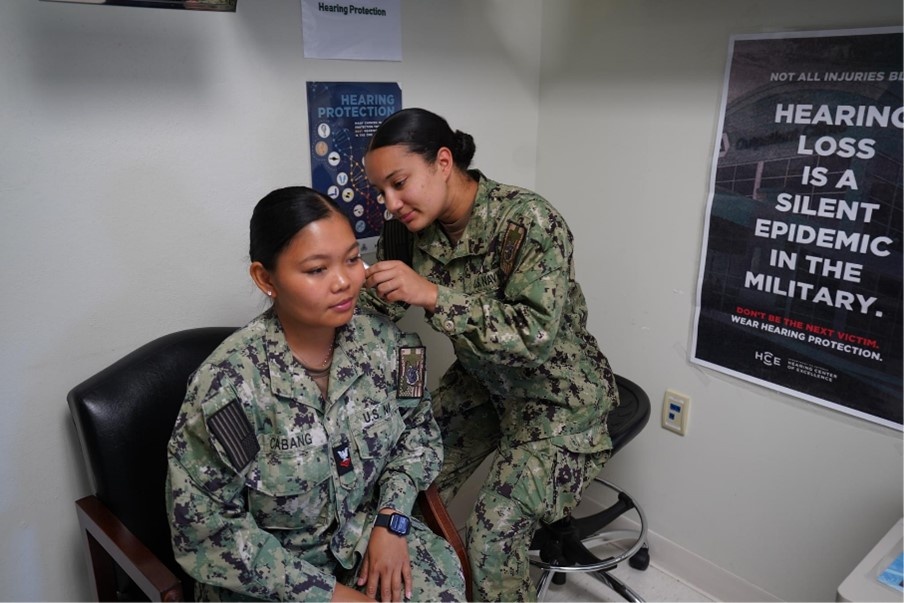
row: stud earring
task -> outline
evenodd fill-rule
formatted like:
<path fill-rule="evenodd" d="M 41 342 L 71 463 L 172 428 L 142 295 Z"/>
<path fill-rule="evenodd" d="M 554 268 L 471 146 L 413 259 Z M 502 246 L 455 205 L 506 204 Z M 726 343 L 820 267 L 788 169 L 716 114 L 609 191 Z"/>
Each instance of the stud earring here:
<path fill-rule="evenodd" d="M 266 293 L 268 297 L 272 297 L 273 296 L 273 292 L 271 291 L 267 291 Z"/>

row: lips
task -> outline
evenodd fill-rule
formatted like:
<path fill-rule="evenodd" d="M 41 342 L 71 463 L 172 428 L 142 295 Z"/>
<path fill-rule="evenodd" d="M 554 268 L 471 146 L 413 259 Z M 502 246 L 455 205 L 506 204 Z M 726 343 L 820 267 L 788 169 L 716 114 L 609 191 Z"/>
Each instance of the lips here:
<path fill-rule="evenodd" d="M 354 306 L 355 302 L 355 298 L 348 298 L 330 307 L 334 310 L 338 312 L 345 312 L 349 310 Z"/>

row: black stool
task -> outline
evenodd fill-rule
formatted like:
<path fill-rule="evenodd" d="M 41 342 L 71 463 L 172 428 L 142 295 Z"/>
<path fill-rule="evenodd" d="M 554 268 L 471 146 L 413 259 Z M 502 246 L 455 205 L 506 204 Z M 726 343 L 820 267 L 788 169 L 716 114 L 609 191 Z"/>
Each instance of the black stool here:
<path fill-rule="evenodd" d="M 589 573 L 629 601 L 644 601 L 635 591 L 608 572 L 627 559 L 634 569 L 645 570 L 649 563 L 649 553 L 646 541 L 647 525 L 643 511 L 628 494 L 613 484 L 598 477 L 594 480 L 617 494 L 617 501 L 604 510 L 586 517 L 566 517 L 551 524 L 542 524 L 535 534 L 531 545 L 530 563 L 542 570 L 538 586 L 537 599 L 543 600 L 551 582 L 564 585 L 567 573 L 579 572 Z M 608 416 L 608 427 L 615 454 L 645 427 L 650 415 L 650 404 L 648 396 L 638 385 L 623 377 L 615 375 L 621 403 Z M 640 530 L 602 530 L 622 514 L 633 510 L 639 519 Z M 629 541 L 629 546 L 617 545 L 611 555 L 600 558 L 589 549 Z"/>

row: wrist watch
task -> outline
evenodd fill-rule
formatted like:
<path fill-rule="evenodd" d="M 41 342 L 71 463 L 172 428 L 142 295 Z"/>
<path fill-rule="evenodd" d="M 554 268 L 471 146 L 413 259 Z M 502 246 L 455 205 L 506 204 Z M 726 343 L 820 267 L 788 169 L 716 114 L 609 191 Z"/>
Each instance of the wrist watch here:
<path fill-rule="evenodd" d="M 377 514 L 374 526 L 387 528 L 390 532 L 399 536 L 404 536 L 408 534 L 410 530 L 410 519 L 405 515 L 398 513 L 390 514 Z"/>

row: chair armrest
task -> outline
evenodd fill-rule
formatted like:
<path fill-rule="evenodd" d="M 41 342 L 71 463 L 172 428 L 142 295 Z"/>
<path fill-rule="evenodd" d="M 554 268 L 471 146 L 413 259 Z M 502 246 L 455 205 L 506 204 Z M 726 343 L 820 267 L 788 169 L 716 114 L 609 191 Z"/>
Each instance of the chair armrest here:
<path fill-rule="evenodd" d="M 116 600 L 115 578 L 111 562 L 119 566 L 152 601 L 184 601 L 182 585 L 178 577 L 135 536 L 125 526 L 97 497 L 92 495 L 75 501 L 79 523 L 87 541 L 89 568 L 93 577 L 92 584 L 93 594 L 98 601 Z"/>
<path fill-rule="evenodd" d="M 444 538 L 452 546 L 460 560 L 464 576 L 467 600 L 472 602 L 471 573 L 470 564 L 467 555 L 466 549 L 444 504 L 435 485 L 431 484 L 426 490 L 419 492 L 417 499 L 417 503 L 426 525 L 438 535 Z"/>

